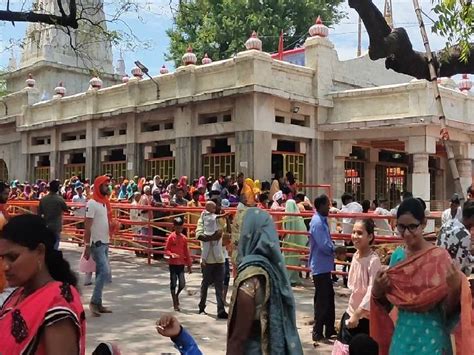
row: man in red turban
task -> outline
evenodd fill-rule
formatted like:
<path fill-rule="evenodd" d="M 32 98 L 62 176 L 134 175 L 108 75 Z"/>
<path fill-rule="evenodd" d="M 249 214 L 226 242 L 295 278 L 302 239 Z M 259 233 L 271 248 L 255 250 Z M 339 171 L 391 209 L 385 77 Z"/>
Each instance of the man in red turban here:
<path fill-rule="evenodd" d="M 93 316 L 99 317 L 103 313 L 110 313 L 112 311 L 102 305 L 102 294 L 105 283 L 109 282 L 111 277 L 109 262 L 109 248 L 110 238 L 114 232 L 116 223 L 113 221 L 112 212 L 109 200 L 109 189 L 110 179 L 106 176 L 100 176 L 95 179 L 94 184 L 93 198 L 87 202 L 84 241 L 85 246 L 84 255 L 86 260 L 91 256 L 96 264 L 96 280 L 94 289 L 89 306 Z"/>

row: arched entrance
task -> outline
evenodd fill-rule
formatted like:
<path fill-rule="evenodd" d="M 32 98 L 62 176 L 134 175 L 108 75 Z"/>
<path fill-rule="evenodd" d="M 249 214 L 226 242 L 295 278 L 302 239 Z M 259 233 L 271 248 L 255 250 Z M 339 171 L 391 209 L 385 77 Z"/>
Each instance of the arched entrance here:
<path fill-rule="evenodd" d="M 2 159 L 0 159 L 0 180 L 4 181 L 8 181 L 8 169 L 6 164 L 4 160 Z"/>

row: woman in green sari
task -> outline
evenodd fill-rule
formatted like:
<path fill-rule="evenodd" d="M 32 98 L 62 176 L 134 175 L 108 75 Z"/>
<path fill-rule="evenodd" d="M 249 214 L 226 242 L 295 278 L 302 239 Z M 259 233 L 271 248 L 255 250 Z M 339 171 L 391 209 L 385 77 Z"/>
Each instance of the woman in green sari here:
<path fill-rule="evenodd" d="M 285 264 L 279 246 L 279 239 L 272 219 L 268 213 L 258 208 L 249 208 L 244 216 L 238 248 L 238 274 L 234 283 L 234 287 L 229 314 L 227 349 L 227 355 L 256 354 L 283 354 L 302 355 L 303 351 L 296 326 L 295 305 L 293 294 L 285 268 Z"/>
<path fill-rule="evenodd" d="M 307 250 L 306 246 L 308 242 L 308 237 L 304 234 L 286 234 L 283 244 L 285 248 L 299 249 L 303 252 Z M 290 215 L 283 218 L 283 229 L 298 232 L 306 233 L 307 229 L 303 217 Z M 301 260 L 302 254 L 294 251 L 284 252 L 285 262 L 287 266 L 301 266 Z M 301 285 L 302 283 L 301 279 L 299 275 L 299 271 L 286 269 L 287 271 L 291 286 Z M 301 213 L 296 203 L 292 198 L 286 202 L 285 208 L 285 212 L 294 214 L 297 213 Z"/>

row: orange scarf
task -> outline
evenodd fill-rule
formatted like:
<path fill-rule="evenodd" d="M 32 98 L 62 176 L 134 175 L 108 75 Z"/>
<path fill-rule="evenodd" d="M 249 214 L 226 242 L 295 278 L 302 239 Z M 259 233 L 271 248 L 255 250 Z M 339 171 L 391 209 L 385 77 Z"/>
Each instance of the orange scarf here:
<path fill-rule="evenodd" d="M 100 187 L 104 184 L 110 181 L 109 177 L 104 175 L 105 176 L 100 176 L 96 178 L 94 182 L 93 199 L 97 202 L 106 206 L 109 225 L 109 230 L 111 237 L 115 233 L 118 228 L 116 221 L 113 218 L 112 210 L 109 199 L 107 195 L 102 195 L 100 191 Z"/>
<path fill-rule="evenodd" d="M 387 271 L 392 286 L 386 296 L 389 302 L 397 308 L 415 312 L 426 312 L 442 301 L 447 296 L 448 288 L 446 281 L 446 275 L 452 263 L 452 260 L 446 250 L 433 246 L 406 259 Z M 379 355 L 388 355 L 394 328 L 394 324 L 385 308 L 372 298 L 370 316 L 370 335 L 379 343 Z M 467 278 L 463 274 L 461 292 L 460 343 L 462 348 L 458 350 L 458 354 L 471 354 L 472 349 L 471 308 L 471 294 Z"/>

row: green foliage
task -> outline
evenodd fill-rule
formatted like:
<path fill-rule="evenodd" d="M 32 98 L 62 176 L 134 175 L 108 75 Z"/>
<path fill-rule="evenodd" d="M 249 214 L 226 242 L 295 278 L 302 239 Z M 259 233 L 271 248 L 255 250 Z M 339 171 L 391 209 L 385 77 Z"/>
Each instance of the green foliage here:
<path fill-rule="evenodd" d="M 0 97 L 6 96 L 8 93 L 6 84 L 6 80 L 5 80 L 2 78 L 0 78 Z M 0 74 L 1 76 L 1 72 Z"/>
<path fill-rule="evenodd" d="M 167 60 L 173 60 L 177 66 L 181 65 L 181 58 L 190 44 L 199 59 L 206 53 L 214 60 L 230 58 L 234 54 L 245 49 L 244 44 L 254 30 L 258 32 L 259 36 L 263 43 L 263 50 L 267 52 L 277 52 L 280 30 L 284 30 L 284 48 L 293 47 L 297 44 L 302 44 L 306 38 L 309 27 L 313 24 L 319 14 L 327 26 L 338 22 L 345 15 L 337 8 L 344 0 L 215 0 L 189 0 L 182 2 L 175 16 L 173 28 L 167 31 L 171 43 L 167 56 Z"/>
<path fill-rule="evenodd" d="M 447 39 L 446 47 L 458 44 L 461 49 L 461 60 L 465 62 L 469 60 L 470 47 L 474 34 L 474 7 L 470 0 L 431 0 L 434 5 L 433 11 L 438 15 L 438 19 L 433 26 L 433 31 Z"/>

